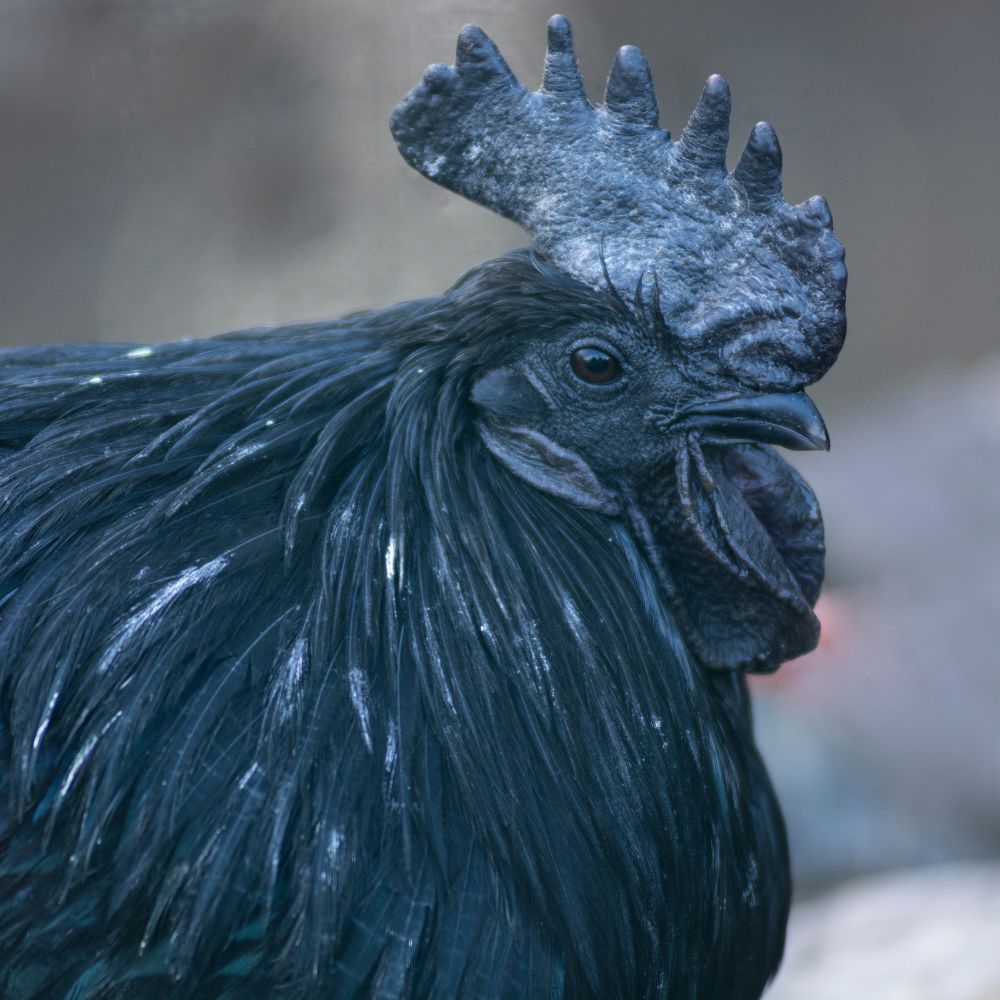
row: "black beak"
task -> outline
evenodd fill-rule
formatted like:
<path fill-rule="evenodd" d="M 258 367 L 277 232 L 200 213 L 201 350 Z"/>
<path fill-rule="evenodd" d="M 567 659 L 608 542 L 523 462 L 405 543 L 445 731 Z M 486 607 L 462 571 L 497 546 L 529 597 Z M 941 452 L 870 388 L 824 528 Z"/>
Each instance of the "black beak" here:
<path fill-rule="evenodd" d="M 700 429 L 707 440 L 721 443 L 750 441 L 776 445 L 795 450 L 829 450 L 830 440 L 823 419 L 813 402 L 803 392 L 766 394 L 700 402 L 685 407 L 669 421 L 668 426 Z"/>

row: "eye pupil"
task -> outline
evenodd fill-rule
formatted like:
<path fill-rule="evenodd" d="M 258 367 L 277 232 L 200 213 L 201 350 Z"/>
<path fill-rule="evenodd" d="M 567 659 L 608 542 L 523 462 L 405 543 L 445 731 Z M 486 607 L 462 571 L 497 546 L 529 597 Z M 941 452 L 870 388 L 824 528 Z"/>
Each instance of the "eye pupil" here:
<path fill-rule="evenodd" d="M 571 366 L 574 373 L 582 380 L 590 383 L 601 384 L 612 381 L 618 377 L 621 371 L 620 363 L 614 358 L 601 349 L 594 347 L 582 347 L 573 352 L 571 359 Z"/>

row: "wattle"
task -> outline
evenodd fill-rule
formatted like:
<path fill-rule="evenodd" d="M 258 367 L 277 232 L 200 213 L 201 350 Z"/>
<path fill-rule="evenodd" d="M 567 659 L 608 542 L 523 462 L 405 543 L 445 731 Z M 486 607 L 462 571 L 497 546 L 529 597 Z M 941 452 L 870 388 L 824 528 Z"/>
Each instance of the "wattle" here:
<path fill-rule="evenodd" d="M 759 445 L 704 446 L 694 434 L 680 441 L 672 457 L 642 480 L 633 495 L 633 519 L 646 524 L 647 550 L 690 646 L 703 663 L 710 668 L 767 671 L 816 647 L 820 625 L 812 611 L 822 578 L 824 551 L 822 522 L 814 495 L 799 474 L 770 447 Z"/>

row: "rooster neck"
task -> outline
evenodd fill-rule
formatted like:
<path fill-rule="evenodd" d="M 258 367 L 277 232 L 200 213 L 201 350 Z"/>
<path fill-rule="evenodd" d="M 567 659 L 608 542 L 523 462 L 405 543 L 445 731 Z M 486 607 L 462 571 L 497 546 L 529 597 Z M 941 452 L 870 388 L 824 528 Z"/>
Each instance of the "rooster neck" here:
<path fill-rule="evenodd" d="M 440 425 L 441 414 L 461 414 L 442 380 L 438 392 L 410 399 L 435 413 L 400 412 L 399 435 L 428 428 L 412 463 L 388 459 L 386 518 L 378 546 L 386 559 L 387 660 L 398 684 L 418 686 L 426 731 L 400 724 L 400 798 L 422 778 L 405 772 L 407 758 L 425 772 L 428 751 L 435 761 L 436 814 L 421 810 L 417 833 L 437 848 L 437 867 L 447 874 L 469 833 L 509 891 L 508 903 L 545 927 L 557 949 L 572 956 L 569 967 L 579 994 L 651 996 L 653 969 L 679 990 L 696 967 L 704 967 L 701 996 L 756 996 L 778 963 L 788 902 L 787 860 L 780 813 L 752 739 L 746 686 L 736 675 L 707 673 L 692 658 L 647 564 L 623 521 L 572 508 L 531 488 L 498 465 L 466 427 Z"/>

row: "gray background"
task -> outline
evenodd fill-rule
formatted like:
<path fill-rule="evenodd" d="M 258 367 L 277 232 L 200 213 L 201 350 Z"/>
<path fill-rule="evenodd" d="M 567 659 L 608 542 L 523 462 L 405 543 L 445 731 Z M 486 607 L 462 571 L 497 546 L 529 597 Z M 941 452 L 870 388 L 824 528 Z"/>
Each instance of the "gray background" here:
<path fill-rule="evenodd" d="M 835 450 L 803 462 L 825 508 L 829 532 L 829 583 L 820 610 L 826 626 L 822 648 L 757 686 L 761 739 L 789 817 L 799 891 L 803 899 L 848 876 L 903 866 L 1000 856 L 1000 532 L 1000 369 L 995 318 L 1000 302 L 996 50 L 1000 35 L 1000 5 L 986 2 L 880 2 L 569 0 L 558 7 L 572 19 L 585 78 L 596 101 L 617 46 L 638 43 L 652 62 L 664 126 L 679 132 L 709 72 L 724 72 L 734 91 L 733 160 L 755 120 L 773 121 L 784 146 L 788 200 L 826 194 L 849 255 L 849 335 L 841 360 L 814 394 L 828 418 Z M 493 36 L 522 80 L 537 86 L 552 3 L 362 0 L 0 0 L 0 345 L 89 339 L 159 341 L 320 317 L 442 290 L 469 266 L 528 240 L 516 227 L 431 185 L 403 164 L 387 131 L 390 110 L 431 61 L 450 62 L 458 27 L 475 20 Z"/>

